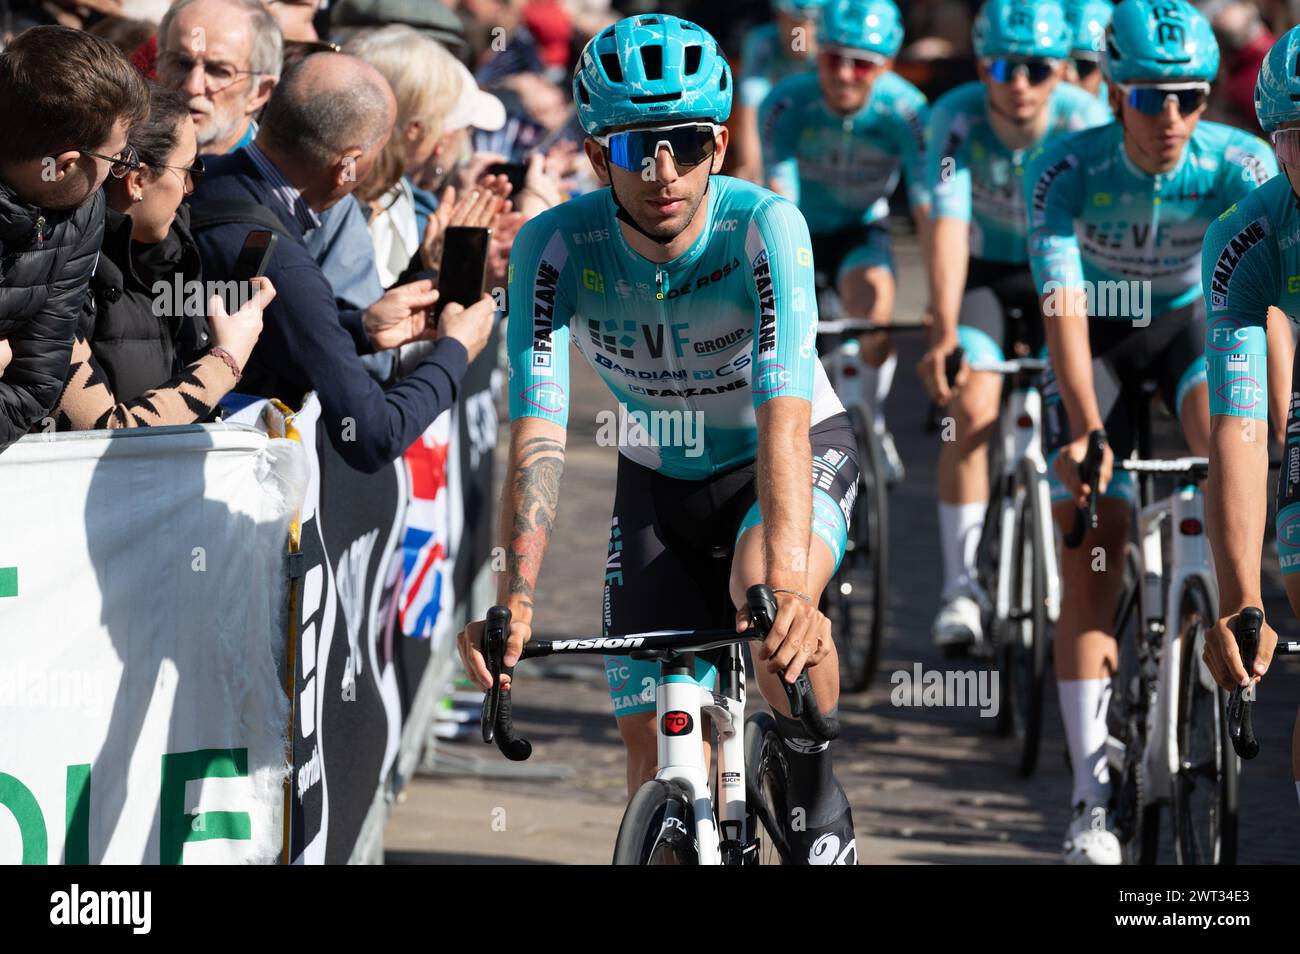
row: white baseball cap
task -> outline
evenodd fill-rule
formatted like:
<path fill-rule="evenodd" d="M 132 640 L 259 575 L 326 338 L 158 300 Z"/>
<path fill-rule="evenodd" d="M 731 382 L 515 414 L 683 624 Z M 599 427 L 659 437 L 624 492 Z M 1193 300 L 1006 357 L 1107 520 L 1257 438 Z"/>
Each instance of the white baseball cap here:
<path fill-rule="evenodd" d="M 463 64 L 455 62 L 462 79 L 462 89 L 460 97 L 444 121 L 444 131 L 451 131 L 471 127 L 490 132 L 500 130 L 505 124 L 507 117 L 505 107 L 498 97 L 481 89 L 470 71 Z"/>

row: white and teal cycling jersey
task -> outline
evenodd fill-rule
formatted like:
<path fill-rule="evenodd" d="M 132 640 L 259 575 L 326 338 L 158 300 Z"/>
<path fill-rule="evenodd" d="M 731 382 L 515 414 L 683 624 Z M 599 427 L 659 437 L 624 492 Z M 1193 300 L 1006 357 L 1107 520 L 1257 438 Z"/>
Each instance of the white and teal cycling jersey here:
<path fill-rule="evenodd" d="M 781 37 L 779 24 L 772 22 L 759 25 L 747 31 L 742 40 L 740 77 L 738 87 L 740 102 L 745 106 L 757 109 L 775 85 L 789 76 L 807 71 L 815 67 L 812 58 L 797 58 L 789 51 L 789 42 Z"/>
<path fill-rule="evenodd" d="M 1025 181 L 1029 220 L 1028 250 L 1035 282 L 1041 294 L 1053 287 L 1094 288 L 1094 317 L 1145 321 L 1191 303 L 1201 295 L 1201 247 L 1207 229 L 1224 208 L 1238 201 L 1278 172 L 1270 147 L 1256 137 L 1226 125 L 1203 121 L 1197 125 L 1176 168 L 1153 176 L 1134 166 L 1124 147 L 1122 126 L 1113 123 L 1058 138 L 1035 149 L 1029 158 Z"/>
<path fill-rule="evenodd" d="M 990 122 L 986 86 L 978 81 L 961 85 L 940 97 L 930 109 L 926 182 L 933 196 L 932 216 L 970 222 L 970 253 L 975 258 L 1010 264 L 1027 264 L 1026 237 L 1027 233 L 1023 176 L 1026 156 L 1038 143 L 1016 151 L 1005 146 Z M 1042 143 L 1057 136 L 1106 123 L 1110 115 L 1100 100 L 1078 87 L 1058 83 L 1047 104 L 1049 115 Z"/>
<path fill-rule="evenodd" d="M 928 106 L 924 93 L 894 73 L 883 73 L 874 83 L 865 104 L 856 113 L 842 117 L 825 104 L 816 72 L 792 76 L 776 86 L 761 106 L 759 120 L 765 176 L 796 202 L 814 236 L 886 218 L 889 198 L 903 173 L 907 180 L 909 201 L 913 209 L 929 205 L 929 195 L 922 179 Z"/>
<path fill-rule="evenodd" d="M 819 361 L 815 346 L 817 314 L 811 244 L 805 220 L 790 202 L 761 187 L 729 177 L 713 176 L 706 196 L 707 220 L 701 235 L 684 254 L 659 265 L 633 251 L 623 234 L 607 187 L 556 206 L 525 224 L 513 245 L 509 270 L 509 397 L 511 418 L 538 417 L 567 426 L 568 347 L 571 342 L 627 408 L 628 440 L 620 440 L 620 451 L 637 463 L 677 479 L 700 479 L 754 459 L 757 450 L 756 407 L 775 397 L 790 396 L 811 401 L 814 424 L 843 410 Z M 693 422 L 702 422 L 702 442 L 683 439 Z M 644 426 L 654 421 L 669 422 L 669 428 Z"/>
<path fill-rule="evenodd" d="M 1266 319 L 1269 307 L 1277 307 L 1294 322 L 1300 322 L 1300 212 L 1295 194 L 1286 176 L 1279 176 L 1234 203 L 1210 226 L 1203 247 L 1202 278 L 1206 292 L 1208 330 L 1205 347 L 1212 414 L 1267 419 Z M 1288 437 L 1288 446 L 1300 442 L 1299 434 Z"/>

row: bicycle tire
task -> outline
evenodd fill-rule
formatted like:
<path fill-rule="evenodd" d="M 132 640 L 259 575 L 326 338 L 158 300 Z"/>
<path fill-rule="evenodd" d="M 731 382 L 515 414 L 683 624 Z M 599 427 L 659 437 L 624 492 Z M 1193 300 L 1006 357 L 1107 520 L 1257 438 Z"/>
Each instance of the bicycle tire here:
<path fill-rule="evenodd" d="M 1020 558 L 1013 567 L 1012 592 L 1015 603 L 1003 648 L 1003 669 L 1009 689 L 1013 729 L 1020 748 L 1017 770 L 1022 777 L 1031 777 L 1037 764 L 1041 743 L 1046 672 L 1050 639 L 1047 610 L 1046 556 L 1042 548 L 1047 518 L 1041 505 L 1038 482 L 1043 479 L 1030 460 L 1021 461 L 1015 485 L 1018 504 L 1015 511 L 1015 530 L 1016 550 Z"/>
<path fill-rule="evenodd" d="M 1124 754 L 1119 768 L 1112 771 L 1115 811 L 1115 826 L 1126 864 L 1155 865 L 1158 855 L 1160 819 L 1160 805 L 1148 799 L 1142 763 L 1146 742 L 1145 718 L 1149 700 L 1144 699 L 1137 644 L 1143 638 L 1146 618 L 1141 595 L 1142 573 L 1137 545 L 1130 541 L 1125 550 L 1124 582 L 1116 612 L 1116 635 L 1119 642 L 1118 666 L 1112 681 L 1112 695 L 1107 715 L 1108 732 L 1124 743 Z"/>
<path fill-rule="evenodd" d="M 1204 582 L 1194 577 L 1185 583 L 1179 602 L 1180 679 L 1176 729 L 1179 748 L 1179 768 L 1173 779 L 1171 810 L 1175 858 L 1178 864 L 1236 864 L 1237 830 L 1239 763 L 1229 739 L 1225 717 L 1226 693 L 1216 685 L 1208 690 L 1200 679 L 1201 656 L 1205 632 L 1216 620 Z M 1199 787 L 1207 790 L 1213 800 L 1207 807 L 1207 818 L 1199 818 L 1201 801 L 1193 792 Z M 1197 779 L 1202 777 L 1207 785 L 1197 786 Z"/>
<path fill-rule="evenodd" d="M 689 798 L 677 782 L 653 778 L 643 784 L 628 803 L 617 836 L 613 859 L 614 865 L 699 865 L 698 848 L 694 834 L 694 816 Z"/>
<path fill-rule="evenodd" d="M 883 473 L 883 455 L 878 438 L 861 408 L 853 406 L 848 411 L 858 448 L 860 476 L 850 524 L 848 543 L 840 566 L 823 591 L 821 610 L 832 621 L 832 634 L 839 660 L 841 693 L 864 692 L 878 668 L 888 599 L 888 544 L 886 486 Z"/>
<path fill-rule="evenodd" d="M 784 816 L 784 760 L 780 753 L 780 740 L 776 730 L 775 721 L 767 711 L 750 714 L 745 723 L 746 795 L 751 837 L 759 841 L 755 864 L 788 864 L 788 851 L 780 821 Z M 759 834 L 759 825 L 767 837 L 763 840 Z"/>

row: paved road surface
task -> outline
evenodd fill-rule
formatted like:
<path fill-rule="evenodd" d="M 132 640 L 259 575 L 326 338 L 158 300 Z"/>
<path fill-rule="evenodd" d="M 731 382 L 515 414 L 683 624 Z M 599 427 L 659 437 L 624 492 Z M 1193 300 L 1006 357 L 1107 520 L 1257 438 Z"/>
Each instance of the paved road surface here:
<path fill-rule="evenodd" d="M 845 730 L 836 755 L 837 773 L 853 805 L 861 861 L 875 863 L 1056 863 L 1068 814 L 1069 780 L 1054 686 L 1049 691 L 1046 733 L 1037 775 L 1026 781 L 1015 775 L 1015 750 L 975 708 L 901 708 L 890 704 L 891 676 L 920 664 L 926 671 L 970 667 L 972 663 L 945 660 L 930 645 L 928 630 L 938 599 L 941 571 L 934 504 L 936 436 L 922 433 L 924 394 L 912 370 L 922 348 L 917 336 L 904 336 L 894 390 L 886 409 L 907 469 L 907 479 L 891 493 L 890 520 L 893 583 L 890 622 L 879 675 L 869 693 L 840 701 Z M 515 720 L 534 743 L 533 765 L 568 774 L 566 778 L 421 777 L 413 781 L 390 819 L 385 840 L 388 863 L 608 863 L 626 798 L 622 752 L 598 656 L 586 662 L 530 662 L 519 670 Z M 597 635 L 616 451 L 594 445 L 597 410 L 614 406 L 611 397 L 582 360 L 575 360 L 569 445 L 557 526 L 539 586 L 538 636 Z M 1243 770 L 1242 861 L 1300 863 L 1300 816 L 1290 772 L 1290 734 L 1300 690 L 1300 663 L 1290 659 L 1275 665 L 1256 712 L 1263 754 Z M 924 285 L 914 242 L 900 240 L 899 321 L 917 320 Z M 494 769 L 506 764 L 495 750 L 471 741 L 449 746 L 455 758 L 483 757 Z M 1268 606 L 1271 621 L 1286 620 L 1291 639 L 1300 633 L 1281 599 Z M 1167 843 L 1161 860 L 1173 859 Z"/>

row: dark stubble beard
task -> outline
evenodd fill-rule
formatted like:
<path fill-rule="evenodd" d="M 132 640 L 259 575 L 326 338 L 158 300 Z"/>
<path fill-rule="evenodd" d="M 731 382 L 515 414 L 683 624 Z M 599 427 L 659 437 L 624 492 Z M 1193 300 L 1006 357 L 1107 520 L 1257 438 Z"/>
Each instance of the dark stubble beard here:
<path fill-rule="evenodd" d="M 706 185 L 695 198 L 682 224 L 678 226 L 667 224 L 655 228 L 651 228 L 638 218 L 638 224 L 656 240 L 662 244 L 668 244 L 684 231 L 693 221 L 707 193 L 708 188 L 706 179 Z"/>

